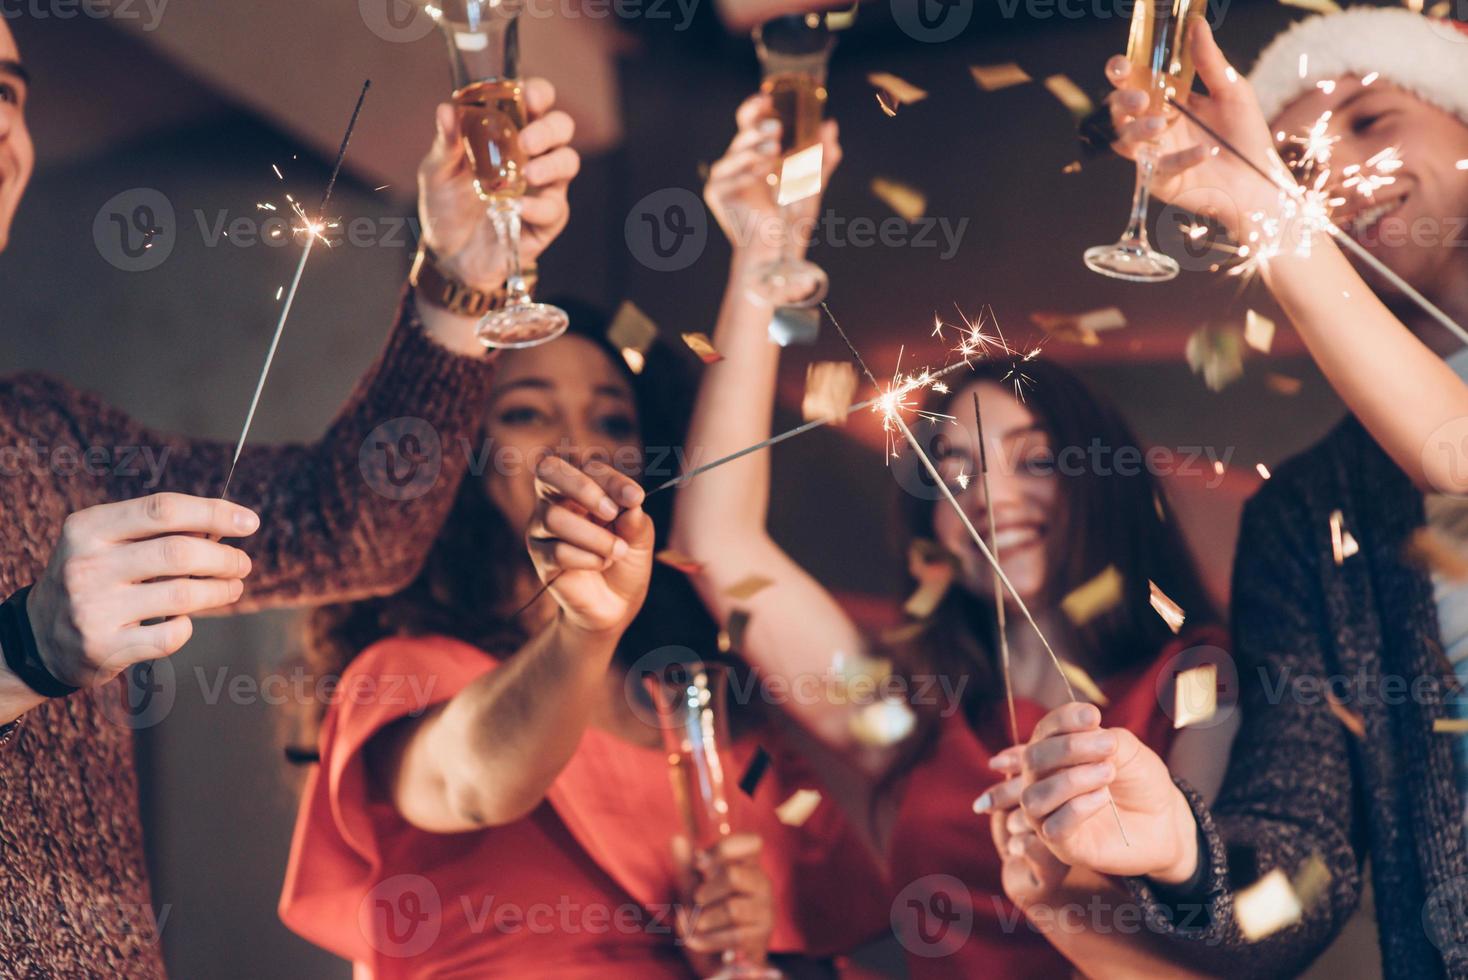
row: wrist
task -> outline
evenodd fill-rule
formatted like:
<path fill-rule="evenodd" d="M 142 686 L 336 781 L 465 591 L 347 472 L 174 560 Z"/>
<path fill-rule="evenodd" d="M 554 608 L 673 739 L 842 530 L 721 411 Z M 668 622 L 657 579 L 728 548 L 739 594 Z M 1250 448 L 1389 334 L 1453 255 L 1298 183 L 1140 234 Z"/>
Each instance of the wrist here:
<path fill-rule="evenodd" d="M 1164 867 L 1148 876 L 1158 883 L 1169 886 L 1179 886 L 1189 883 L 1196 877 L 1202 854 L 1199 845 L 1199 831 L 1196 819 L 1185 796 L 1174 786 L 1174 837 L 1176 841 L 1176 857 Z"/>
<path fill-rule="evenodd" d="M 564 610 L 560 610 L 554 623 L 554 628 L 563 647 L 573 648 L 583 654 L 592 656 L 603 655 L 609 658 L 618 644 L 625 630 L 623 625 L 606 629 L 591 628 L 574 622 L 566 614 Z"/>

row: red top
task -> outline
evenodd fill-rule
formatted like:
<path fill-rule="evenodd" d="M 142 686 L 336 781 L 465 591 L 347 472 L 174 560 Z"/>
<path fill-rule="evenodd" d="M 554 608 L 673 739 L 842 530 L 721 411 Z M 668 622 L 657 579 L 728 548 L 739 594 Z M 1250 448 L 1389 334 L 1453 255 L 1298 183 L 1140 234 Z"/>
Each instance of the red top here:
<path fill-rule="evenodd" d="M 355 963 L 358 979 L 549 976 L 573 980 L 651 980 L 692 976 L 675 938 L 673 909 L 678 898 L 669 841 L 683 831 L 673 798 L 666 754 L 588 727 L 577 751 L 534 813 L 512 824 L 457 834 L 433 834 L 410 826 L 367 777 L 362 748 L 387 725 L 447 701 L 499 662 L 476 647 L 443 637 L 386 639 L 362 652 L 345 672 L 320 736 L 321 759 L 304 792 L 280 907 L 281 918 L 295 932 Z M 763 864 L 774 884 L 776 923 L 771 950 L 825 957 L 861 943 L 887 927 L 869 900 L 881 881 L 832 801 L 825 798 L 801 828 L 785 827 L 772 812 L 796 790 L 817 784 L 792 755 L 766 740 L 774 761 L 751 801 L 737 790 L 730 801 L 734 827 L 763 835 Z M 744 738 L 730 752 L 740 773 L 756 745 Z"/>
<path fill-rule="evenodd" d="M 1010 980 L 1052 980 L 1072 974 L 1072 967 L 1003 894 L 1001 858 L 992 843 L 988 817 L 973 814 L 974 799 L 1003 778 L 989 767 L 990 759 L 1011 744 L 1006 706 L 990 711 L 976 733 L 959 711 L 941 722 L 933 746 L 908 774 L 889 852 L 893 925 L 906 951 L 911 980 L 988 977 Z M 1126 728 L 1166 760 L 1173 741 L 1173 680 L 1178 672 L 1217 658 L 1195 648 L 1221 644 L 1222 633 L 1200 629 L 1169 644 L 1154 661 L 1109 679 L 1101 686 L 1110 703 L 1101 710 L 1103 726 Z M 1019 733 L 1026 740 L 1049 709 L 1033 701 L 1015 699 Z M 1220 669 L 1220 701 L 1230 685 L 1224 669 Z"/>

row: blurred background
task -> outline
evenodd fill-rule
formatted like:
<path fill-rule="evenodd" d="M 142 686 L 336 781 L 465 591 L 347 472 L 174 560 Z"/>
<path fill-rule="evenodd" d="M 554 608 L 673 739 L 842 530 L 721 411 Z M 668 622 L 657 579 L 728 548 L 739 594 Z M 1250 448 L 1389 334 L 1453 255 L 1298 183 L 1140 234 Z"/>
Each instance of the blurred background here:
<path fill-rule="evenodd" d="M 317 437 L 387 334 L 413 249 L 414 167 L 431 140 L 433 105 L 449 94 L 447 62 L 440 35 L 406 0 L 344 2 L 123 0 L 87 5 L 31 0 L 3 8 L 34 79 L 29 116 L 39 153 L 37 172 L 0 265 L 0 371 L 43 369 L 96 392 L 154 426 L 232 441 L 237 434 L 299 247 L 262 240 L 259 202 L 316 201 L 362 80 L 374 82 L 329 213 L 362 234 L 313 256 L 253 432 L 259 442 Z M 1189 366 L 1184 349 L 1200 327 L 1234 336 L 1249 309 L 1277 318 L 1261 289 L 1206 270 L 1213 257 L 1183 257 L 1175 214 L 1157 214 L 1161 246 L 1184 261 L 1185 273 L 1170 285 L 1130 285 L 1095 276 L 1080 263 L 1085 247 L 1114 240 L 1125 220 L 1133 170 L 1120 159 L 1082 159 L 1070 111 L 1041 81 L 1058 73 L 1096 94 L 1106 58 L 1124 47 L 1129 0 L 920 0 L 873 0 L 841 36 L 831 65 L 829 113 L 841 123 L 846 159 L 826 195 L 827 231 L 811 253 L 832 275 L 831 305 L 876 371 L 944 360 L 932 321 L 990 308 L 1013 342 L 1042 340 L 1031 315 L 1117 308 L 1126 321 L 1089 345 L 1052 337 L 1041 355 L 1070 364 L 1121 406 L 1146 443 L 1174 449 L 1181 467 L 1166 481 L 1212 590 L 1225 601 L 1239 508 L 1269 468 L 1324 434 L 1342 412 L 1283 319 L 1269 352 L 1247 349 L 1241 377 L 1216 393 Z M 585 169 L 573 187 L 571 227 L 541 263 L 542 290 L 607 305 L 633 300 L 675 345 L 681 331 L 711 331 L 729 251 L 702 207 L 688 209 L 694 230 L 669 264 L 649 255 L 645 227 L 700 192 L 702 167 L 717 158 L 733 132 L 732 111 L 759 83 L 748 27 L 770 9 L 746 0 L 542 0 L 523 22 L 525 72 L 551 77 L 576 121 Z M 203 625 L 176 663 L 173 709 L 139 735 L 149 853 L 166 957 L 174 977 L 343 977 L 350 969 L 284 930 L 274 913 L 294 813 L 296 776 L 281 756 L 280 705 L 215 694 L 230 681 L 278 672 L 294 650 L 295 617 L 278 613 Z M 883 464 L 879 428 L 861 419 L 789 442 L 775 451 L 774 532 L 868 622 L 891 616 L 898 563 L 887 530 L 898 486 Z M 1277 30 L 1304 14 L 1267 0 L 1212 0 L 1208 11 L 1225 52 L 1243 67 Z M 829 329 L 815 345 L 787 351 L 780 423 L 797 421 L 807 363 L 844 355 Z M 1319 975 L 1372 976 L 1377 956 L 1368 924 L 1327 956 Z M 929 94 L 890 116 L 879 106 L 869 73 L 891 72 Z M 1009 63 L 1036 81 L 986 92 L 970 68 Z M 894 181 L 926 199 L 903 220 L 872 186 Z M 160 229 L 145 251 L 136 229 Z"/>

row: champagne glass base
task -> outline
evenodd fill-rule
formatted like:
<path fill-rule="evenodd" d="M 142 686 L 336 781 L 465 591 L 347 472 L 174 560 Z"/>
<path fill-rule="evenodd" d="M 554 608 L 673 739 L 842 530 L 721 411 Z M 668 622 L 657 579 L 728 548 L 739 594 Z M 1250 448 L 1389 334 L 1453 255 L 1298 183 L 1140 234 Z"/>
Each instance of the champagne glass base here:
<path fill-rule="evenodd" d="M 476 327 L 476 338 L 486 347 L 492 349 L 517 349 L 537 346 L 555 339 L 563 334 L 569 326 L 569 315 L 558 307 L 542 302 L 511 306 L 487 314 Z"/>
<path fill-rule="evenodd" d="M 808 261 L 780 260 L 761 267 L 756 270 L 749 285 L 750 290 L 758 297 L 776 306 L 804 308 L 816 306 L 827 296 L 829 285 L 828 276 L 820 267 Z"/>
<path fill-rule="evenodd" d="M 1136 282 L 1163 282 L 1173 279 L 1179 274 L 1180 268 L 1177 262 L 1169 256 L 1151 249 L 1144 245 L 1123 241 L 1115 244 L 1090 248 L 1084 254 L 1085 265 L 1093 271 L 1113 278 Z"/>

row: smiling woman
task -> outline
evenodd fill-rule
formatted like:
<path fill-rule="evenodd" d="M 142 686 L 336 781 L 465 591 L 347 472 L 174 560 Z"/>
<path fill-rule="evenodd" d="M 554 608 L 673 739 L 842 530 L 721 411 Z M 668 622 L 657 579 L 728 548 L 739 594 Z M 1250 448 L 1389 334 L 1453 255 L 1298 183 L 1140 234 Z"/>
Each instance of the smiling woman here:
<path fill-rule="evenodd" d="M 34 166 L 35 153 L 27 123 L 25 111 L 29 90 L 29 75 L 22 63 L 6 18 L 0 17 L 0 252 L 4 251 L 8 243 L 11 225 Z"/>

